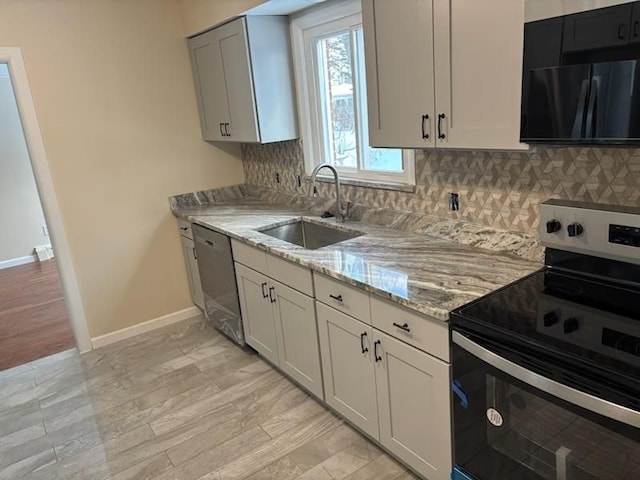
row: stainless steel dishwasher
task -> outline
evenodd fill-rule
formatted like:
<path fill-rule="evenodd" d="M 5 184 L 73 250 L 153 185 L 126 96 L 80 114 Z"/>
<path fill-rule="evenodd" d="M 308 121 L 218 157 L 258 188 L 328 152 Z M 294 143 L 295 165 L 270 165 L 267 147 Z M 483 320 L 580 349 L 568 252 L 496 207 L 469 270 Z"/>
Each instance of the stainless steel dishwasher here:
<path fill-rule="evenodd" d="M 195 224 L 192 227 L 204 300 L 204 310 L 207 321 L 215 328 L 240 345 L 245 345 L 235 273 L 230 240 L 227 236 Z"/>

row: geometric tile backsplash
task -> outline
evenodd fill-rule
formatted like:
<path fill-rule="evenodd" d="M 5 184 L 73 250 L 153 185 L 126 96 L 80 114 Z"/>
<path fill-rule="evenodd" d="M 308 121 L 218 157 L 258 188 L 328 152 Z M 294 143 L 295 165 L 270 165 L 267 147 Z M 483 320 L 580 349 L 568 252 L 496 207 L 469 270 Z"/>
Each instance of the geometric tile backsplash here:
<path fill-rule="evenodd" d="M 416 188 L 414 193 L 347 185 L 343 188 L 345 198 L 357 204 L 406 211 L 427 213 L 449 218 L 457 218 L 492 227 L 535 234 L 539 220 L 538 204 L 549 198 L 555 198 L 640 207 L 640 149 L 633 148 L 549 147 L 537 147 L 525 152 L 509 152 L 422 150 L 416 151 Z M 307 186 L 298 189 L 295 178 L 299 174 L 305 174 L 301 142 L 296 140 L 263 145 L 247 144 L 242 145 L 243 163 L 247 183 L 305 194 Z M 448 210 L 448 192 L 460 193 L 460 210 L 454 213 Z M 321 196 L 333 196 L 332 186 L 321 183 L 319 190 Z M 276 172 L 280 178 L 280 183 L 276 183 Z"/>

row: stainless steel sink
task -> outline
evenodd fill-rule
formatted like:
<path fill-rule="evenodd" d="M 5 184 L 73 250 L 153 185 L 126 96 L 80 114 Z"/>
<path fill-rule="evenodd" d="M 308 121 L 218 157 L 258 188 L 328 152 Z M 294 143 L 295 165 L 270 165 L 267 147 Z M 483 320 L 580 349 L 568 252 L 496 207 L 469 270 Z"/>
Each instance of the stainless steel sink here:
<path fill-rule="evenodd" d="M 275 227 L 269 227 L 259 231 L 264 234 L 311 250 L 339 243 L 362 235 L 362 233 L 356 231 L 339 229 L 302 220 Z"/>

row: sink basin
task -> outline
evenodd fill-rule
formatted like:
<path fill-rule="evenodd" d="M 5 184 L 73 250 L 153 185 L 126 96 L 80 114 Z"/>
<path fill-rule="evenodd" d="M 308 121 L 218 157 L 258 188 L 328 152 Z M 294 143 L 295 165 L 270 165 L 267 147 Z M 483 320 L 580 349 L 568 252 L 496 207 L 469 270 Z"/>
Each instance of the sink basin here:
<path fill-rule="evenodd" d="M 339 229 L 302 220 L 297 221 L 275 227 L 269 227 L 259 231 L 264 234 L 311 250 L 339 243 L 362 235 L 362 233 L 356 231 Z"/>

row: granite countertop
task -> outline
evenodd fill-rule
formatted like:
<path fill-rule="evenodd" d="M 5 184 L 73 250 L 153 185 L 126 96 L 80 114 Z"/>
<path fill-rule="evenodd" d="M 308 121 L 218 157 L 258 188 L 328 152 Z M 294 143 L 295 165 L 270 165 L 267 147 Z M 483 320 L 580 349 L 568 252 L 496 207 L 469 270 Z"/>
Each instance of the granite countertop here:
<path fill-rule="evenodd" d="M 448 321 L 450 311 L 508 284 L 541 268 L 541 263 L 523 258 L 500 250 L 500 242 L 491 242 L 493 250 L 462 244 L 442 234 L 437 235 L 432 228 L 431 233 L 412 233 L 374 226 L 361 222 L 348 221 L 343 224 L 336 223 L 335 219 L 323 219 L 300 208 L 265 203 L 259 199 L 244 198 L 221 202 L 212 205 L 182 206 L 173 209 L 174 215 L 223 233 L 238 240 L 357 287 L 439 320 Z M 302 218 L 320 224 L 325 223 L 339 229 L 355 230 L 363 234 L 359 237 L 315 250 L 309 250 L 269 236 L 256 231 L 273 225 L 287 223 Z"/>

